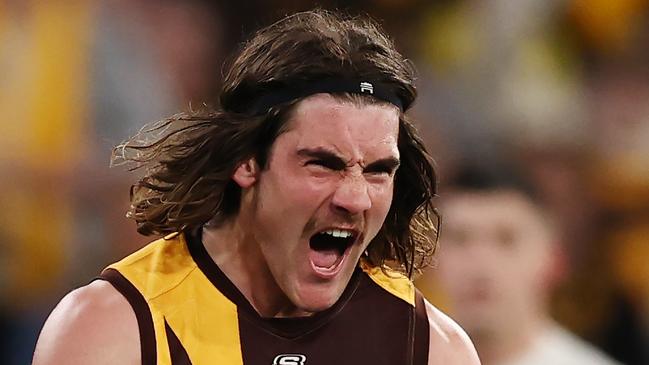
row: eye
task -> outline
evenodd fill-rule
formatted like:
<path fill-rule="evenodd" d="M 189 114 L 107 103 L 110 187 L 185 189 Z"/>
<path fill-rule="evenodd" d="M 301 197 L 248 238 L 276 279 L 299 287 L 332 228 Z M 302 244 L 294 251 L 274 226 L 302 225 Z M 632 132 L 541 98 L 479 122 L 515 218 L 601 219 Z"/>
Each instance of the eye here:
<path fill-rule="evenodd" d="M 500 228 L 496 233 L 496 239 L 500 247 L 504 249 L 511 250 L 515 250 L 517 247 L 519 242 L 517 232 L 511 229 L 504 228 Z"/>
<path fill-rule="evenodd" d="M 399 160 L 395 158 L 386 158 L 374 162 L 370 164 L 364 168 L 364 173 L 370 175 L 380 177 L 393 177 L 395 174 L 400 164 Z"/>
<path fill-rule="evenodd" d="M 449 227 L 445 230 L 443 238 L 444 242 L 450 245 L 455 246 L 460 246 L 458 247 L 464 246 L 468 243 L 470 238 L 468 232 L 464 230 L 451 227 Z"/>
<path fill-rule="evenodd" d="M 395 171 L 393 168 L 385 166 L 376 166 L 378 167 L 365 168 L 365 173 L 376 175 L 393 175 Z"/>
<path fill-rule="evenodd" d="M 308 160 L 305 164 L 305 166 L 315 166 L 320 167 L 325 169 L 338 171 L 344 169 L 344 164 L 337 163 L 334 161 L 325 160 L 321 159 L 315 159 L 311 160 Z"/>

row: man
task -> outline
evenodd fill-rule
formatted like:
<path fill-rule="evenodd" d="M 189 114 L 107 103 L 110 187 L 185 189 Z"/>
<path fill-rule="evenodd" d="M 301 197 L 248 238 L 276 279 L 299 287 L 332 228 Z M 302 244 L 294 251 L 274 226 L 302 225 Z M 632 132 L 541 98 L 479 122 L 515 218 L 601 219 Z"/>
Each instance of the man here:
<path fill-rule="evenodd" d="M 543 364 L 564 365 L 608 365 L 614 363 L 596 349 L 553 322 L 548 313 L 549 295 L 562 270 L 562 256 L 549 214 L 543 207 L 532 184 L 516 174 L 512 167 L 491 167 L 485 168 L 469 167 L 460 169 L 450 189 L 443 197 L 441 208 L 444 214 L 444 232 L 435 279 L 448 299 L 452 314 L 467 331 L 475 344 L 484 365 L 539 365 Z"/>
<path fill-rule="evenodd" d="M 431 200 L 436 191 L 435 174 L 420 139 L 404 113 L 416 98 L 411 67 L 373 23 L 320 11 L 295 14 L 258 32 L 243 48 L 225 76 L 220 108 L 214 112 L 181 114 L 152 129 L 150 135 L 137 136 L 117 149 L 123 159 L 144 168 L 144 176 L 133 188 L 129 216 L 137 222 L 139 233 L 167 235 L 103 271 L 101 278 L 65 297 L 46 322 L 34 355 L 34 364 L 296 364 L 479 364 L 476 353 L 463 330 L 419 295 L 411 283 L 412 274 L 424 266 L 434 249 L 434 210 Z"/>

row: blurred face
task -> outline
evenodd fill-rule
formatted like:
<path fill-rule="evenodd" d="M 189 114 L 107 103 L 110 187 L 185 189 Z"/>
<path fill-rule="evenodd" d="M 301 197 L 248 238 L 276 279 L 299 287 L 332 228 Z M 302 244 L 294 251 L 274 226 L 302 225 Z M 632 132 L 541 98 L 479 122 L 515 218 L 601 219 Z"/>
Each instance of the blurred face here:
<path fill-rule="evenodd" d="M 508 326 L 524 325 L 527 319 L 542 310 L 551 261 L 551 240 L 539 211 L 527 198 L 517 192 L 452 193 L 441 206 L 445 224 L 442 230 L 438 276 L 443 289 L 449 297 L 454 318 L 471 333 L 478 331 L 494 332 Z"/>
<path fill-rule="evenodd" d="M 279 136 L 271 149 L 267 168 L 260 171 L 256 182 L 243 192 L 242 211 L 249 211 L 249 229 L 264 261 L 282 293 L 301 311 L 314 312 L 328 308 L 338 300 L 349 281 L 361 255 L 382 225 L 391 205 L 393 190 L 394 175 L 399 163 L 398 138 L 398 109 L 392 106 L 380 105 L 357 106 L 351 103 L 338 101 L 327 94 L 316 94 L 300 102 L 287 126 L 287 131 Z"/>

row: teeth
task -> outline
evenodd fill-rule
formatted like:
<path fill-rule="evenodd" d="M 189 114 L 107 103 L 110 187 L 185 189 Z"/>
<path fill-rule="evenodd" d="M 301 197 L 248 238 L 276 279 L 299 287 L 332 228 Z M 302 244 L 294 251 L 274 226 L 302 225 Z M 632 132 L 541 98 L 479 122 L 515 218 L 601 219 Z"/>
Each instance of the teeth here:
<path fill-rule="evenodd" d="M 322 232 L 322 233 L 332 235 L 330 236 L 336 237 L 347 238 L 352 236 L 352 233 L 348 231 L 344 230 L 333 229 Z"/>

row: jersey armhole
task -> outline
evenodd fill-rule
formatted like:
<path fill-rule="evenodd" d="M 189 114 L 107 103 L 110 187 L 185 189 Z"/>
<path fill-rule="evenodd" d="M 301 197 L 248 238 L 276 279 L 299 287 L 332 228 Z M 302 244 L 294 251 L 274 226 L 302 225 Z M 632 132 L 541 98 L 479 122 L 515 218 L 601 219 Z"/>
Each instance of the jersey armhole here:
<path fill-rule="evenodd" d="M 150 309 L 145 299 L 135 286 L 118 271 L 112 268 L 107 268 L 94 280 L 104 280 L 108 282 L 121 294 L 122 294 L 131 306 L 136 316 L 139 331 L 142 365 L 155 365 L 157 361 L 156 348 L 156 342 L 154 325 Z"/>

